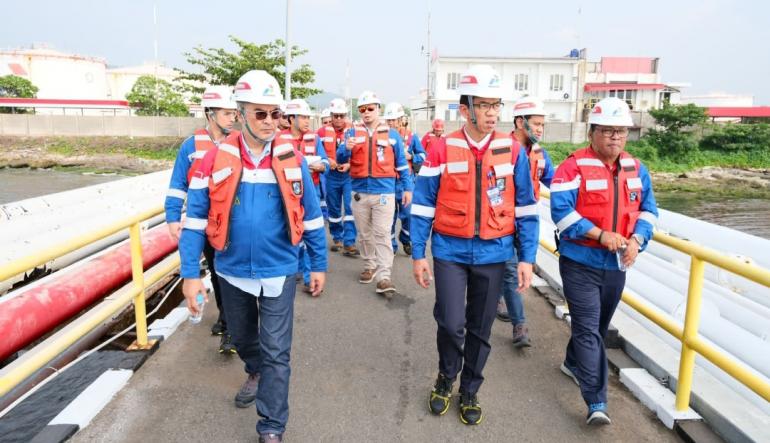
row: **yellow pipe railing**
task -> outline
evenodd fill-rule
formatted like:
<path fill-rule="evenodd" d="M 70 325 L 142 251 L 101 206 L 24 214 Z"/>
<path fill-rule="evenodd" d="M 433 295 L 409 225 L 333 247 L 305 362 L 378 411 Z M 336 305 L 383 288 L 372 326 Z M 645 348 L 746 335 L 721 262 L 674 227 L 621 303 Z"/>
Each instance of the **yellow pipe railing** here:
<path fill-rule="evenodd" d="M 0 396 L 4 395 L 17 385 L 87 333 L 124 307 L 127 302 L 132 301 L 134 305 L 137 340 L 129 349 L 149 349 L 155 342 L 148 340 L 145 299 L 146 287 L 155 283 L 178 267 L 180 262 L 178 255 L 171 260 L 164 260 L 162 268 L 144 277 L 140 223 L 164 212 L 163 206 L 158 206 L 94 231 L 63 242 L 46 249 L 19 259 L 0 270 L 0 282 L 44 264 L 51 260 L 74 251 L 125 229 L 129 228 L 133 287 L 128 291 L 105 303 L 83 315 L 76 328 L 66 328 L 49 338 L 44 349 L 34 349 L 0 371 Z"/>
<path fill-rule="evenodd" d="M 691 263 L 684 323 L 682 327 L 670 317 L 625 291 L 622 295 L 622 301 L 679 340 L 681 344 L 681 353 L 675 404 L 677 410 L 685 410 L 689 406 L 696 353 L 702 356 L 766 400 L 770 402 L 770 384 L 730 356 L 708 344 L 698 335 L 702 298 L 705 263 L 709 263 L 770 288 L 770 271 L 752 264 L 725 255 L 700 245 L 659 232 L 654 232 L 653 240 L 691 256 Z M 554 245 L 541 239 L 540 246 L 552 253 L 558 255 Z M 541 197 L 550 198 L 548 189 L 541 189 Z"/>

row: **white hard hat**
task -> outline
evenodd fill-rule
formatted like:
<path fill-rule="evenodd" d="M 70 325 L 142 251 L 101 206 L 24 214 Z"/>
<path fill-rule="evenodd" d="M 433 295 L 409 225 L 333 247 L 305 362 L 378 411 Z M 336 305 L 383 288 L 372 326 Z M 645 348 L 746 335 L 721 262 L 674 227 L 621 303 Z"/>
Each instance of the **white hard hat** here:
<path fill-rule="evenodd" d="M 371 104 L 375 104 L 380 105 L 381 101 L 373 91 L 366 91 L 362 92 L 357 101 L 357 105 L 360 106 Z"/>
<path fill-rule="evenodd" d="M 331 100 L 329 108 L 331 114 L 347 114 L 348 110 L 345 100 L 341 98 L 336 98 Z"/>
<path fill-rule="evenodd" d="M 274 77 L 262 70 L 252 70 L 241 76 L 235 86 L 234 100 L 237 102 L 245 102 L 258 104 L 281 105 L 282 101 L 280 86 Z"/>
<path fill-rule="evenodd" d="M 523 97 L 515 102 L 513 108 L 513 117 L 536 115 L 541 116 L 546 116 L 543 101 L 533 97 Z"/>
<path fill-rule="evenodd" d="M 633 126 L 633 122 L 628 104 L 623 100 L 616 97 L 607 97 L 596 103 L 591 112 L 588 119 L 588 123 L 607 126 L 620 126 L 629 127 Z"/>
<path fill-rule="evenodd" d="M 404 116 L 404 111 L 403 106 L 396 102 L 391 102 L 386 105 L 383 117 L 384 119 L 389 120 L 396 119 Z"/>
<path fill-rule="evenodd" d="M 214 85 L 206 88 L 202 96 L 201 105 L 205 108 L 236 109 L 236 104 L 233 98 L 233 91 L 231 87 L 222 85 Z"/>
<path fill-rule="evenodd" d="M 489 65 L 475 65 L 461 75 L 457 91 L 461 95 L 489 98 L 494 98 L 503 99 L 503 92 L 500 83 L 500 78 L 496 71 Z"/>
<path fill-rule="evenodd" d="M 331 113 L 329 108 L 325 108 L 321 111 L 320 116 L 322 119 L 331 117 Z"/>
<path fill-rule="evenodd" d="M 285 107 L 284 114 L 289 115 L 306 116 L 311 117 L 313 114 L 308 104 L 305 100 L 301 99 L 293 99 L 285 103 Z"/>

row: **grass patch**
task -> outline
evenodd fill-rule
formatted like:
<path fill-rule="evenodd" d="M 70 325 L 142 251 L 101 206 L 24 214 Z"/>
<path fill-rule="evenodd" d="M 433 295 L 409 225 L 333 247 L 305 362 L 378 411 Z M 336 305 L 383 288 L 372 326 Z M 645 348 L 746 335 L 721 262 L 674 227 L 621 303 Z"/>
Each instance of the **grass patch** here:
<path fill-rule="evenodd" d="M 89 155 L 104 155 L 117 154 L 152 160 L 173 161 L 176 157 L 179 147 L 185 138 L 171 137 L 53 137 L 40 140 L 48 151 L 66 156 Z"/>

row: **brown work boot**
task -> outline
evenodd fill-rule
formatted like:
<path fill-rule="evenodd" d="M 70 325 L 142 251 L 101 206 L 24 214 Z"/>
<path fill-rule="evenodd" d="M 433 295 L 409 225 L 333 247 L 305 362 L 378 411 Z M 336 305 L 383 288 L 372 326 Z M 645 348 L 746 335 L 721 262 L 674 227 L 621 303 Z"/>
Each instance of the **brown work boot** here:
<path fill-rule="evenodd" d="M 359 250 L 353 245 L 348 246 L 344 247 L 344 250 L 343 255 L 350 257 L 353 257 L 361 255 L 360 254 Z"/>
<path fill-rule="evenodd" d="M 396 291 L 395 287 L 390 280 L 386 278 L 379 281 L 376 286 L 376 293 L 382 295 L 387 299 L 391 299 L 393 295 Z"/>
<path fill-rule="evenodd" d="M 366 269 L 360 273 L 359 278 L 359 282 L 363 284 L 367 284 L 372 282 L 374 278 L 374 274 L 375 270 L 373 269 Z"/>
<path fill-rule="evenodd" d="M 330 249 L 333 252 L 339 252 L 343 247 L 343 243 L 340 241 L 334 241 Z"/>

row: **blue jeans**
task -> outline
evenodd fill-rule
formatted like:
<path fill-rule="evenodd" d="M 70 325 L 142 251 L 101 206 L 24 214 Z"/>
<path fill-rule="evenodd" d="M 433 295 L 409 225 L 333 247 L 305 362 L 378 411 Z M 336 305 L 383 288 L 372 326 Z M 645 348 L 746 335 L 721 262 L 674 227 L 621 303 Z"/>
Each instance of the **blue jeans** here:
<path fill-rule="evenodd" d="M 504 299 L 509 316 L 513 325 L 522 324 L 526 322 L 523 303 L 521 294 L 517 291 L 518 281 L 517 273 L 518 259 L 515 252 L 513 258 L 505 262 L 505 270 L 502 289 L 500 297 Z"/>
<path fill-rule="evenodd" d="M 559 265 L 565 297 L 569 305 L 571 321 L 571 337 L 567 346 L 564 364 L 571 370 L 578 380 L 582 396 L 587 405 L 607 402 L 608 367 L 603 339 L 606 335 L 610 321 L 620 300 L 625 283 L 625 271 L 612 271 L 593 268 L 570 259 L 562 255 L 559 259 Z"/>
<path fill-rule="evenodd" d="M 332 237 L 333 241 L 342 241 L 344 246 L 350 246 L 355 245 L 356 237 L 356 230 L 351 205 L 352 189 L 351 180 L 348 174 L 342 174 L 335 171 L 331 171 L 327 174 L 326 181 L 326 200 L 329 216 L 329 230 Z M 344 216 L 341 210 L 344 203 Z"/>
<path fill-rule="evenodd" d="M 294 275 L 286 276 L 281 294 L 277 297 L 256 297 L 232 285 L 223 278 L 219 280 L 228 323 L 228 329 L 231 334 L 239 356 L 245 363 L 245 371 L 250 374 L 261 373 L 256 399 L 256 408 L 261 419 L 257 422 L 256 429 L 258 434 L 271 433 L 283 434 L 288 420 L 289 410 L 288 402 L 290 373 L 290 355 L 292 339 L 293 311 L 296 281 Z"/>
<path fill-rule="evenodd" d="M 407 245 L 411 244 L 410 233 L 409 231 L 410 227 L 411 204 L 407 206 L 403 206 L 402 203 L 403 190 L 399 180 L 397 184 L 397 191 L 395 197 L 395 209 L 392 228 L 391 230 L 392 246 L 395 253 L 398 248 L 396 237 L 396 225 L 398 220 L 401 220 L 401 227 L 398 238 L 402 245 Z"/>

